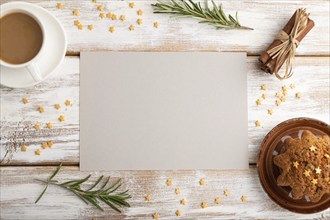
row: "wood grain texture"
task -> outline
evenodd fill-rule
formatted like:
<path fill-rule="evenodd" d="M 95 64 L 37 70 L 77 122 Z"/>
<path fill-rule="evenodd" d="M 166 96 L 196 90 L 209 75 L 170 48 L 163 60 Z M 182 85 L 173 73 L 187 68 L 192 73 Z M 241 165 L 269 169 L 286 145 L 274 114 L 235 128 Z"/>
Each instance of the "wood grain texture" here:
<path fill-rule="evenodd" d="M 113 1 L 99 0 L 97 4 L 89 0 L 42 1 L 36 0 L 28 0 L 27 2 L 35 3 L 47 9 L 61 21 L 66 31 L 68 38 L 68 54 L 78 54 L 82 50 L 147 51 L 247 51 L 249 55 L 256 55 L 261 53 L 273 40 L 277 34 L 281 30 L 297 8 L 304 7 L 308 9 L 316 25 L 303 41 L 297 50 L 297 55 L 329 55 L 329 0 L 311 1 L 307 0 L 295 1 L 263 1 L 259 0 L 249 1 L 232 1 L 226 0 L 222 1 L 225 12 L 234 14 L 238 10 L 240 22 L 244 25 L 254 27 L 253 31 L 229 30 L 217 30 L 213 27 L 198 23 L 193 19 L 180 19 L 170 18 L 170 15 L 154 14 L 151 5 L 155 0 L 142 0 L 134 1 L 136 6 L 132 9 L 128 7 L 129 0 L 122 1 L 118 0 Z M 107 18 L 100 19 L 97 5 L 103 5 L 105 13 L 109 12 L 117 14 L 117 18 L 122 14 L 126 16 L 126 21 L 122 22 L 119 20 L 113 21 Z M 142 26 L 136 24 L 138 8 L 144 10 Z M 74 19 L 79 19 L 84 26 L 84 30 L 80 31 L 73 25 Z M 63 9 L 59 11 L 56 7 L 57 2 L 63 2 Z M 72 11 L 79 8 L 80 16 L 73 16 Z M 159 21 L 159 29 L 153 28 L 153 21 Z M 90 24 L 94 24 L 94 31 L 89 31 L 86 27 Z M 136 30 L 130 32 L 128 28 L 132 24 L 136 25 Z M 108 31 L 110 26 L 114 26 L 116 31 L 112 34 Z M 3 4 L 9 0 L 4 0 Z"/>
<path fill-rule="evenodd" d="M 2 161 L 2 165 L 49 164 L 56 164 L 60 161 L 69 164 L 79 164 L 79 57 L 67 57 L 59 70 L 59 75 L 52 78 L 30 89 L 10 89 L 2 87 L 0 90 L 1 94 L 1 158 L 7 157 Z M 330 79 L 329 66 L 330 62 L 328 58 L 305 57 L 297 58 L 294 76 L 289 80 L 282 82 L 271 75 L 266 74 L 261 71 L 256 57 L 247 57 L 248 95 L 249 141 L 248 145 L 249 153 L 249 162 L 255 165 L 261 141 L 271 128 L 283 121 L 295 117 L 312 117 L 329 123 L 329 108 L 330 102 L 329 87 Z M 287 101 L 278 106 L 275 105 L 275 91 L 280 91 L 283 84 L 288 87 Z M 55 142 L 54 146 L 50 149 L 43 150 L 40 156 L 35 155 L 34 151 L 41 148 L 41 143 L 50 140 Z M 32 126 L 39 122 L 43 127 L 41 131 L 36 131 Z M 20 147 L 23 143 L 29 146 L 27 152 L 21 152 Z M 73 106 L 67 107 L 63 104 L 67 98 L 71 100 Z M 30 98 L 30 103 L 25 105 L 20 101 L 25 97 Z M 40 105 L 45 106 L 45 112 L 41 114 L 37 110 Z M 44 128 L 47 122 L 53 122 L 53 129 Z M 57 119 L 61 114 L 65 116 L 66 120 L 60 123 Z M 295 92 L 301 92 L 303 98 L 295 99 Z M 60 103 L 62 107 L 59 111 L 53 107 L 55 103 Z M 257 106 L 255 102 L 258 98 L 262 100 L 262 106 Z M 255 127 L 255 120 L 261 121 L 261 127 Z M 268 87 L 266 91 L 259 89 L 264 83 Z M 273 109 L 273 115 L 267 115 L 267 109 Z M 291 83 L 297 84 L 295 90 L 289 87 Z M 260 96 L 264 93 L 268 96 L 264 101 Z M 227 95 L 230 96 L 230 90 Z"/>
<path fill-rule="evenodd" d="M 151 219 L 151 214 L 158 211 L 162 219 L 176 219 L 175 211 L 179 209 L 183 213 L 182 218 L 187 219 L 270 219 L 330 219 L 330 210 L 310 215 L 294 214 L 283 209 L 269 199 L 262 189 L 258 180 L 256 168 L 251 168 L 245 171 L 137 171 L 105 172 L 93 172 L 91 182 L 101 175 L 110 175 L 115 179 L 122 178 L 124 183 L 123 188 L 129 189 L 133 198 L 130 200 L 131 208 L 126 208 L 121 215 L 107 208 L 105 213 L 85 204 L 69 192 L 51 185 L 42 199 L 36 205 L 34 202 L 43 188 L 42 184 L 34 180 L 35 178 L 44 179 L 48 178 L 55 168 L 49 167 L 2 167 L 0 175 L 6 177 L 1 180 L 1 213 L 2 219 L 90 219 L 95 216 L 99 219 Z M 55 178 L 62 181 L 74 178 L 82 178 L 90 173 L 78 172 L 79 167 L 65 167 Z M 219 196 L 223 202 L 219 205 L 214 203 L 214 199 Z M 207 184 L 200 186 L 198 182 L 201 178 L 205 178 Z M 165 182 L 169 178 L 173 180 L 173 186 L 167 186 Z M 207 202 L 209 207 L 202 209 L 200 205 L 202 201 Z M 247 203 L 241 203 L 241 195 L 247 196 Z M 185 206 L 179 204 L 182 197 L 188 201 Z M 151 195 L 152 199 L 149 203 L 143 198 L 147 195 Z M 231 192 L 227 197 L 222 194 L 226 188 Z M 177 186 L 182 192 L 177 196 L 174 191 Z"/>

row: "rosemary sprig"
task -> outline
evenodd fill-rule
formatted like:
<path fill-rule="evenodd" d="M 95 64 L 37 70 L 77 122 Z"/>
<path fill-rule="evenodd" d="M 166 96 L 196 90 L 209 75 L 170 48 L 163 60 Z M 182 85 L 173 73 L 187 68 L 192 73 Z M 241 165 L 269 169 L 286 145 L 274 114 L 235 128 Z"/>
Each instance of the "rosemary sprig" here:
<path fill-rule="evenodd" d="M 212 0 L 213 9 L 208 8 L 207 0 L 204 8 L 203 9 L 200 2 L 196 3 L 191 0 L 171 0 L 167 3 L 160 0 L 158 0 L 158 3 L 152 5 L 154 8 L 154 13 L 164 13 L 173 14 L 177 17 L 189 17 L 194 18 L 200 20 L 200 23 L 207 23 L 219 29 L 221 28 L 226 29 L 237 29 L 254 30 L 249 27 L 243 26 L 239 23 L 237 11 L 235 17 L 229 14 L 228 19 L 223 10 L 221 5 L 218 7 L 214 1 Z"/>
<path fill-rule="evenodd" d="M 100 176 L 94 184 L 90 187 L 86 189 L 82 189 L 81 185 L 89 179 L 92 175 L 89 175 L 82 179 L 75 180 L 71 180 L 66 182 L 60 183 L 53 178 L 57 175 L 61 168 L 62 164 L 60 164 L 53 174 L 46 181 L 37 179 L 39 181 L 46 184 L 44 189 L 35 202 L 36 204 L 40 200 L 45 193 L 49 185 L 55 185 L 63 188 L 72 192 L 84 202 L 87 204 L 91 204 L 100 210 L 104 211 L 100 205 L 100 201 L 104 202 L 107 205 L 116 211 L 121 212 L 119 208 L 124 207 L 130 207 L 129 203 L 126 201 L 132 197 L 128 194 L 128 190 L 121 192 L 117 193 L 117 191 L 121 185 L 121 181 L 120 179 L 114 183 L 107 187 L 110 177 L 107 177 L 101 187 L 97 187 L 104 178 L 104 175 Z"/>

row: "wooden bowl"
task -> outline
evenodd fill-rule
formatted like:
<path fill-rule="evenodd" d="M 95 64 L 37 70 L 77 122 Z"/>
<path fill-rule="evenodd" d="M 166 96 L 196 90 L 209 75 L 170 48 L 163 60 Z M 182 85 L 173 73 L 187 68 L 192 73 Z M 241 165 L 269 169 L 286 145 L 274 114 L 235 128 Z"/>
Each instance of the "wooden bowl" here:
<path fill-rule="evenodd" d="M 282 170 L 273 163 L 273 157 L 277 155 L 281 151 L 284 142 L 281 140 L 290 135 L 292 138 L 296 138 L 301 134 L 303 130 L 309 130 L 315 135 L 330 135 L 330 127 L 328 124 L 321 121 L 309 118 L 294 118 L 281 123 L 272 129 L 266 136 L 262 142 L 257 163 L 259 179 L 264 190 L 272 200 L 282 207 L 293 212 L 307 214 L 319 212 L 329 208 L 330 206 L 330 194 L 326 194 L 317 202 L 310 202 L 305 198 L 297 200 L 290 197 L 291 187 L 286 187 L 278 186 L 277 182 L 277 178 Z"/>

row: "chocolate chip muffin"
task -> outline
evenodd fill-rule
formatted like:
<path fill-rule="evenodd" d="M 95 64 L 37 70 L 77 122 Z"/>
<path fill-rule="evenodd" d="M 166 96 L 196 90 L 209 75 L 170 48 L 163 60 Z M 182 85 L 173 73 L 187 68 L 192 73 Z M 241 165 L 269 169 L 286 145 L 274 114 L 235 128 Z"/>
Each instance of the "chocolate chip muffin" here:
<path fill-rule="evenodd" d="M 315 136 L 312 132 L 306 130 L 302 133 L 301 138 L 294 139 L 290 137 L 284 141 L 284 145 L 281 151 L 278 155 L 274 157 L 274 164 L 281 169 L 281 173 L 277 179 L 278 186 L 290 186 L 292 190 L 291 193 L 293 199 L 299 199 L 306 198 L 307 201 L 316 202 L 320 200 L 323 195 L 330 193 L 330 139 L 328 135 L 326 135 L 319 137 Z"/>

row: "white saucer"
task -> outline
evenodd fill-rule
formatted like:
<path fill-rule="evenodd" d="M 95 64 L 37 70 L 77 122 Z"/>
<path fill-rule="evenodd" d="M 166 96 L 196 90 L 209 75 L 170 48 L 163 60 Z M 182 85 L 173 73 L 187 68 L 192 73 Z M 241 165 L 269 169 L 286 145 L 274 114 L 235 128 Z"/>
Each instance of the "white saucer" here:
<path fill-rule="evenodd" d="M 7 3 L 0 6 L 1 11 L 6 9 L 17 8 L 22 8 L 22 7 L 26 10 L 36 14 L 42 23 L 44 27 L 47 38 L 45 39 L 44 46 L 45 47 L 37 63 L 38 63 L 43 80 L 42 81 L 48 78 L 55 73 L 55 71 L 64 59 L 66 51 L 67 45 L 67 41 L 65 31 L 63 27 L 59 21 L 55 17 L 42 7 L 33 4 L 22 2 L 14 2 L 10 3 Z M 14 69 L 10 69 L 1 65 L 0 78 L 0 84 L 8 87 L 15 88 L 21 88 L 30 87 L 35 85 L 41 82 L 35 82 L 31 75 L 29 73 L 26 68 Z"/>

